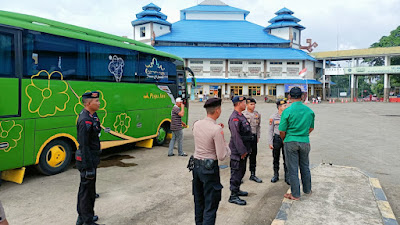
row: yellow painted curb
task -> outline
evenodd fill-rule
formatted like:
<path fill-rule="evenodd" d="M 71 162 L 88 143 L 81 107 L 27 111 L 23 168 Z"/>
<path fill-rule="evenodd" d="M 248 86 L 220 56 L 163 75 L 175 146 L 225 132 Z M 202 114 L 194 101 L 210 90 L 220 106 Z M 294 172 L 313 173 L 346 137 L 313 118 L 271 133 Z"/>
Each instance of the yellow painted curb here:
<path fill-rule="evenodd" d="M 382 189 L 382 188 L 378 179 L 376 178 L 369 178 L 371 185 L 375 188 Z"/>
<path fill-rule="evenodd" d="M 383 217 L 386 218 L 392 219 L 396 220 L 396 219 L 392 210 L 388 201 L 377 201 L 378 205 L 379 208 L 381 212 Z"/>
<path fill-rule="evenodd" d="M 285 223 L 285 221 L 284 220 L 280 220 L 277 219 L 273 220 L 274 221 L 270 224 L 273 225 L 284 225 Z"/>

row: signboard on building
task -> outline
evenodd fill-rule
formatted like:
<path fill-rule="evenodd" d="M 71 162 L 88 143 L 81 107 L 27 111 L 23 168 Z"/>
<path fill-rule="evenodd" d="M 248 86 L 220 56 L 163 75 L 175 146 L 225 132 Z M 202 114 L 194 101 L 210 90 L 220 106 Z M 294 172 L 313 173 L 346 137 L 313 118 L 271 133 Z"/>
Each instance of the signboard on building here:
<path fill-rule="evenodd" d="M 282 67 L 270 67 L 270 75 L 273 76 L 281 76 L 282 74 Z"/>
<path fill-rule="evenodd" d="M 287 93 L 294 87 L 299 87 L 302 91 L 303 92 L 308 92 L 306 91 L 307 89 L 307 85 L 305 84 L 285 84 L 284 86 L 285 90 L 285 93 Z"/>
<path fill-rule="evenodd" d="M 344 68 L 326 68 L 325 71 L 325 75 L 345 75 Z"/>
<path fill-rule="evenodd" d="M 287 74 L 290 76 L 298 76 L 299 72 L 299 68 L 297 67 L 287 67 Z"/>
<path fill-rule="evenodd" d="M 210 67 L 210 69 L 211 75 L 216 76 L 222 75 L 223 67 Z"/>
<path fill-rule="evenodd" d="M 198 75 L 202 75 L 203 73 L 203 67 L 201 66 L 192 66 L 190 67 L 191 69 L 194 73 L 194 74 Z"/>
<path fill-rule="evenodd" d="M 366 75 L 375 74 L 399 74 L 400 72 L 400 66 L 377 66 L 375 67 L 357 67 L 345 68 L 344 71 L 345 74 L 368 74 Z"/>
<path fill-rule="evenodd" d="M 230 69 L 231 75 L 236 76 L 240 75 L 242 71 L 242 67 L 230 67 Z"/>
<path fill-rule="evenodd" d="M 250 75 L 259 75 L 261 71 L 261 67 L 248 67 L 248 72 L 249 70 Z"/>

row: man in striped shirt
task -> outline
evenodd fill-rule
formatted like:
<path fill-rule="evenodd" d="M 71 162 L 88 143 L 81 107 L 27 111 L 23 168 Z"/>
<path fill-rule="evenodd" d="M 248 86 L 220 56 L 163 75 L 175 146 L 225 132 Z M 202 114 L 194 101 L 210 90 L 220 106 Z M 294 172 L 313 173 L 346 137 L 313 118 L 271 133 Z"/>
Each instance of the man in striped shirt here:
<path fill-rule="evenodd" d="M 178 141 L 178 152 L 179 156 L 187 156 L 187 154 L 182 150 L 183 138 L 183 130 L 182 126 L 186 126 L 186 124 L 182 121 L 182 117 L 183 117 L 185 113 L 184 108 L 185 110 L 185 107 L 181 98 L 176 98 L 176 103 L 173 108 L 171 112 L 171 123 L 170 130 L 172 131 L 172 135 L 173 135 L 171 140 L 169 146 L 168 156 L 174 156 L 173 149 L 176 141 L 177 143 Z"/>

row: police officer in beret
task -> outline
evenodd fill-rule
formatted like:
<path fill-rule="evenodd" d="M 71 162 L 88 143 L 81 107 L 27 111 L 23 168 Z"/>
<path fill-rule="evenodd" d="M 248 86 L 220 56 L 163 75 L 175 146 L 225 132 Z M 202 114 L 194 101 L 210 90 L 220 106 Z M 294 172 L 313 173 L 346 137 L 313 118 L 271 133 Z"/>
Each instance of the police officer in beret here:
<path fill-rule="evenodd" d="M 78 215 L 77 225 L 96 225 L 95 221 L 99 218 L 94 215 L 94 206 L 96 194 L 95 188 L 96 180 L 96 169 L 100 161 L 99 156 L 101 152 L 100 147 L 100 142 L 99 138 L 101 129 L 99 119 L 96 112 L 100 108 L 99 96 L 99 92 L 89 92 L 82 95 L 82 101 L 84 105 L 84 109 L 80 112 L 77 124 L 77 139 L 79 144 L 79 148 L 76 153 L 76 166 L 80 173 L 80 182 L 77 207 Z"/>
<path fill-rule="evenodd" d="M 230 186 L 231 194 L 229 200 L 230 203 L 241 205 L 246 205 L 246 201 L 239 198 L 239 196 L 247 196 L 249 192 L 241 191 L 240 189 L 241 181 L 245 173 L 246 169 L 246 164 L 247 156 L 251 151 L 250 147 L 250 143 L 253 139 L 250 125 L 246 118 L 242 113 L 246 108 L 246 98 L 242 96 L 235 96 L 232 100 L 234 106 L 234 110 L 229 119 L 228 123 L 231 135 L 229 146 L 231 150 L 231 159 L 230 163 L 231 171 Z"/>
<path fill-rule="evenodd" d="M 253 139 L 250 143 L 251 153 L 248 158 L 249 158 L 249 169 L 251 173 L 249 180 L 250 180 L 254 181 L 258 183 L 262 183 L 262 180 L 255 175 L 256 169 L 257 146 L 257 145 L 259 141 L 260 135 L 261 114 L 259 113 L 255 110 L 256 100 L 253 98 L 247 98 L 246 101 L 247 106 L 247 110 L 243 111 L 243 114 L 246 118 L 250 124 L 253 137 Z"/>
<path fill-rule="evenodd" d="M 195 206 L 195 221 L 196 225 L 208 224 L 207 225 L 215 224 L 216 214 L 221 198 L 221 191 L 223 187 L 220 182 L 220 173 L 218 164 L 218 160 L 225 160 L 231 153 L 227 143 L 225 142 L 223 130 L 224 125 L 222 123 L 218 124 L 216 121 L 221 114 L 221 98 L 210 98 L 205 102 L 204 107 L 207 113 L 207 117 L 194 123 L 193 130 L 195 145 L 194 157 L 193 180 L 193 191 Z"/>
<path fill-rule="evenodd" d="M 269 147 L 272 151 L 273 155 L 273 165 L 274 175 L 271 180 L 272 183 L 278 182 L 279 178 L 280 156 L 281 152 L 282 152 L 284 172 L 285 172 L 285 181 L 288 185 L 290 183 L 289 182 L 286 164 L 285 160 L 284 147 L 283 141 L 280 135 L 279 126 L 282 112 L 286 109 L 287 105 L 287 101 L 284 99 L 278 99 L 276 103 L 278 111 L 271 116 L 269 122 L 269 131 L 268 135 Z"/>

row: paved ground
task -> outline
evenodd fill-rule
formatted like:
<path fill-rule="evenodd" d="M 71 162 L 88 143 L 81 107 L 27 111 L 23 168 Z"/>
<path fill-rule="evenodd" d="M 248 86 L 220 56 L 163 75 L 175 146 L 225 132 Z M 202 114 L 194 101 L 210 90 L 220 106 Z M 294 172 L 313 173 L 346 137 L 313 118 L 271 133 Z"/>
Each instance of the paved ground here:
<path fill-rule="evenodd" d="M 158 147 L 148 150 L 126 146 L 123 150 L 104 152 L 104 159 L 116 154 L 123 155 L 119 158 L 110 158 L 104 167 L 99 169 L 97 189 L 101 196 L 96 202 L 96 212 L 100 217 L 100 223 L 114 224 L 193 224 L 193 198 L 191 194 L 191 174 L 186 169 L 187 157 L 167 157 L 167 147 Z M 354 166 L 374 174 L 379 178 L 398 221 L 400 214 L 399 192 L 400 188 L 400 153 L 400 143 L 398 139 L 400 135 L 400 104 L 374 103 L 327 104 L 309 105 L 316 113 L 316 129 L 311 136 L 312 147 L 311 163 L 331 162 L 338 165 Z M 5 206 L 8 217 L 12 224 L 73 224 L 76 218 L 75 208 L 79 177 L 77 171 L 72 168 L 59 175 L 47 177 L 35 173 L 32 168 L 28 168 L 28 173 L 23 184 L 19 185 L 6 182 L 0 188 L 0 198 Z M 221 170 L 221 180 L 224 187 L 216 224 L 270 224 L 281 206 L 282 197 L 288 187 L 283 181 L 273 184 L 269 182 L 272 175 L 272 153 L 266 147 L 268 143 L 264 135 L 260 141 L 257 173 L 264 183 L 258 184 L 249 181 L 246 173 L 242 190 L 250 191 L 250 196 L 246 198 L 248 205 L 241 207 L 227 203 L 229 195 L 229 168 Z M 268 116 L 277 110 L 274 104 L 259 103 L 257 107 L 263 118 L 262 134 L 266 134 Z M 201 103 L 191 103 L 189 126 L 196 120 L 205 116 Z M 193 137 L 190 129 L 185 129 L 184 150 L 189 154 L 193 153 Z M 224 103 L 220 122 L 226 123 L 233 108 L 230 103 Z M 226 139 L 229 139 L 229 130 L 225 128 Z M 219 164 L 229 165 L 227 161 Z"/>

